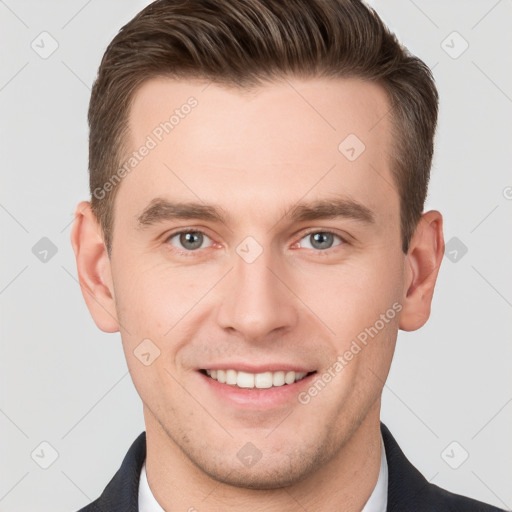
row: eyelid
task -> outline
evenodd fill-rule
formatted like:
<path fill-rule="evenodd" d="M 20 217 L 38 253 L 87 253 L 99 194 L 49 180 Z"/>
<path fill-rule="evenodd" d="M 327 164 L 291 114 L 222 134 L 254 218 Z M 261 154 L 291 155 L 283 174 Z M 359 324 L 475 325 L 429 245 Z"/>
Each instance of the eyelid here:
<path fill-rule="evenodd" d="M 332 228 L 310 228 L 303 232 L 301 238 L 303 238 L 309 234 L 314 233 L 329 233 L 337 236 L 341 239 L 347 242 L 346 237 L 348 240 L 348 236 L 345 237 L 336 230 Z"/>

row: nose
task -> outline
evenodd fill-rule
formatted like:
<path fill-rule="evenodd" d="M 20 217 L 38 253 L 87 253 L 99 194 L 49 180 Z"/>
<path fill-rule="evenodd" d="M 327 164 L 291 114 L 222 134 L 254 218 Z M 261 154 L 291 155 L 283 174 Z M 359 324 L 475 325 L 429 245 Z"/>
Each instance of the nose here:
<path fill-rule="evenodd" d="M 278 261 L 278 255 L 273 256 L 270 250 L 264 250 L 255 261 L 249 263 L 234 253 L 234 267 L 223 285 L 222 296 L 222 303 L 218 311 L 218 323 L 225 330 L 235 331 L 244 339 L 248 341 L 260 341 L 270 336 L 281 335 L 294 328 L 298 321 L 297 300 L 288 282 L 292 279 L 284 269 L 284 265 Z"/>

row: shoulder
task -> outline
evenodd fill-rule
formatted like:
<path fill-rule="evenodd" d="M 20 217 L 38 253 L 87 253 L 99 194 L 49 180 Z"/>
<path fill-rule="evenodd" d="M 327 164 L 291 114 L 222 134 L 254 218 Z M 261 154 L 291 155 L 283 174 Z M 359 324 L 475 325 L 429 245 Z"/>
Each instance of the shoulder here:
<path fill-rule="evenodd" d="M 138 489 L 141 469 L 146 456 L 146 433 L 142 432 L 130 447 L 119 469 L 105 488 L 100 497 L 86 506 L 76 512 L 133 512 L 138 511 Z"/>
<path fill-rule="evenodd" d="M 423 475 L 415 468 L 402 451 L 387 427 L 381 421 L 381 432 L 384 443 L 388 468 L 388 503 L 387 512 L 408 512 L 412 511 L 419 512 L 503 512 L 503 510 L 471 498 L 453 493 L 427 481 Z"/>
<path fill-rule="evenodd" d="M 480 501 L 456 494 L 450 492 L 435 485 L 431 484 L 435 488 L 435 492 L 439 495 L 440 499 L 446 503 L 451 511 L 470 512 L 503 512 L 503 510 Z"/>
<path fill-rule="evenodd" d="M 78 512 L 104 512 L 104 510 L 97 507 L 96 502 L 93 502 L 77 511 Z"/>
<path fill-rule="evenodd" d="M 420 510 L 436 512 L 446 511 L 447 512 L 502 512 L 504 510 L 485 503 L 468 497 L 453 493 L 436 485 L 427 482 L 425 490 L 417 495 L 417 500 L 426 506 Z"/>

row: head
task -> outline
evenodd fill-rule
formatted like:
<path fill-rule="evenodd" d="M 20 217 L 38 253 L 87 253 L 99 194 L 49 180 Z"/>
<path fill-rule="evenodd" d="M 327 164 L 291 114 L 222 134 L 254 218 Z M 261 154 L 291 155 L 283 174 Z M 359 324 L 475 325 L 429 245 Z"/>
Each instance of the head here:
<path fill-rule="evenodd" d="M 166 437 L 200 470 L 218 480 L 255 488 L 271 488 L 298 481 L 334 458 L 369 416 L 377 422 L 381 394 L 390 366 L 398 330 L 416 330 L 426 322 L 443 251 L 442 218 L 438 212 L 423 213 L 431 163 L 437 115 L 437 91 L 427 66 L 404 49 L 371 9 L 358 0 L 295 0 L 291 2 L 252 0 L 160 0 L 151 4 L 120 30 L 105 52 L 93 90 L 89 109 L 91 202 L 79 205 L 72 236 L 84 296 L 96 324 L 106 332 L 120 331 L 132 378 L 143 401 L 147 429 Z M 307 373 L 303 381 L 279 387 L 269 403 L 248 403 L 248 390 L 228 394 L 206 374 L 233 367 L 253 374 L 294 370 Z M 248 468 L 236 454 L 250 440 L 262 455 L 261 462 Z"/>

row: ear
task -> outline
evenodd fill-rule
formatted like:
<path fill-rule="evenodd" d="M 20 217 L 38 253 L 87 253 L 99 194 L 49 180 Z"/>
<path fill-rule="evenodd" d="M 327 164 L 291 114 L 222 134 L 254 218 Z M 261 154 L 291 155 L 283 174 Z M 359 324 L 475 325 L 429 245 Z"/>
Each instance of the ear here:
<path fill-rule="evenodd" d="M 80 286 L 86 303 L 92 317 L 98 328 L 105 332 L 111 333 L 119 331 L 119 325 L 116 311 L 110 261 L 104 242 L 101 228 L 91 208 L 90 202 L 84 201 L 79 203 L 75 211 L 75 217 L 71 233 L 71 242 L 75 255 Z"/>
<path fill-rule="evenodd" d="M 440 212 L 432 210 L 423 214 L 412 237 L 406 259 L 406 277 L 402 304 L 403 308 L 400 315 L 399 328 L 405 331 L 415 331 L 424 325 L 430 316 L 431 303 L 438 274 L 444 253 L 443 220 Z"/>

